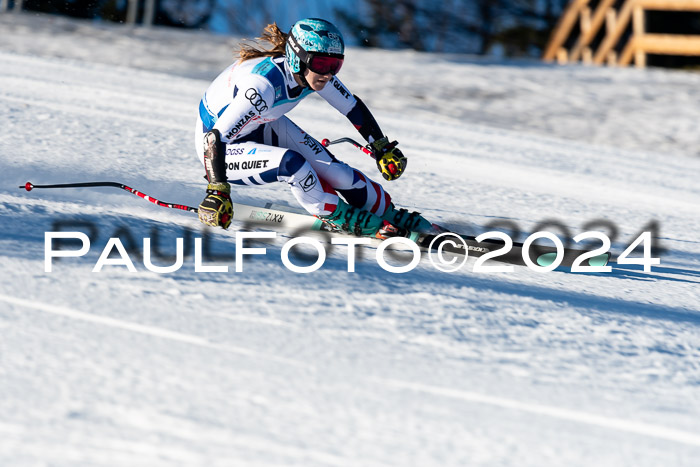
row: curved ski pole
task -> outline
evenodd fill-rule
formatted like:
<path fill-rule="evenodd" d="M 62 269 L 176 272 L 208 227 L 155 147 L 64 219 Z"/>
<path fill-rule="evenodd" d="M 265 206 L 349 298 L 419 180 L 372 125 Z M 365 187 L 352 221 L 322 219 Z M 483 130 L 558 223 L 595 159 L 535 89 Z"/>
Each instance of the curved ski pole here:
<path fill-rule="evenodd" d="M 367 147 L 359 143 L 353 139 L 348 137 L 344 137 L 332 141 L 326 138 L 321 141 L 321 143 L 325 148 L 331 145 L 340 143 L 344 142 L 349 143 L 353 145 L 357 148 L 361 150 L 372 157 L 372 158 L 376 158 L 373 151 Z"/>
<path fill-rule="evenodd" d="M 35 188 L 51 189 L 56 188 L 70 188 L 93 187 L 113 187 L 122 189 L 153 203 L 163 207 L 177 209 L 195 213 L 198 212 L 198 208 L 180 204 L 166 203 L 141 192 L 124 184 L 116 182 L 93 182 L 71 183 L 62 184 L 40 185 L 35 185 L 28 181 L 25 185 L 19 187 L 20 189 L 24 188 L 26 191 L 30 191 Z"/>
<path fill-rule="evenodd" d="M 244 222 L 250 222 L 269 225 L 277 228 L 281 227 L 303 232 L 315 230 L 323 230 L 324 223 L 315 216 L 286 211 L 271 207 L 269 202 L 267 207 L 261 207 L 237 203 L 233 203 L 234 207 L 234 220 Z M 89 182 L 43 185 L 36 185 L 29 182 L 18 188 L 30 191 L 35 188 L 42 188 L 46 189 L 59 188 L 109 187 L 120 188 L 163 207 L 178 209 L 190 212 L 197 213 L 198 209 L 190 206 L 163 202 L 121 183 L 115 182 Z"/>

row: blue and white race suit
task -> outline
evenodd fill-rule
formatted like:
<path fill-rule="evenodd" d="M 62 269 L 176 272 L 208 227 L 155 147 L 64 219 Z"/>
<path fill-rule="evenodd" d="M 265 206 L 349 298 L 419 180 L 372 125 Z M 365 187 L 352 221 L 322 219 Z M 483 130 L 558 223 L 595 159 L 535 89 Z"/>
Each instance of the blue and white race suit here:
<path fill-rule="evenodd" d="M 336 209 L 339 193 L 350 205 L 382 215 L 390 204 L 390 197 L 381 186 L 359 171 L 338 160 L 316 140 L 293 123 L 285 114 L 294 108 L 301 100 L 315 91 L 298 85 L 287 66 L 284 56 L 274 58 L 266 57 L 236 62 L 224 70 L 210 85 L 200 102 L 198 119 L 195 130 L 195 147 L 200 160 L 204 164 L 203 137 L 206 132 L 217 128 L 226 147 L 227 176 L 230 183 L 242 185 L 258 185 L 280 181 L 288 183 L 296 199 L 312 215 L 329 215 Z M 334 75 L 318 94 L 349 119 L 368 142 L 384 136 L 363 102 L 355 97 Z"/>

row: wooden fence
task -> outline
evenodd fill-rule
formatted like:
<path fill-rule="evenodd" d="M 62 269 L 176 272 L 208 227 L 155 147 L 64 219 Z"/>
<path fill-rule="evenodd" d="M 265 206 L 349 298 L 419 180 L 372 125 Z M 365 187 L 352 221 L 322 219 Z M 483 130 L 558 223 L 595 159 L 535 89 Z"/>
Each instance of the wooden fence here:
<path fill-rule="evenodd" d="M 616 0 L 600 0 L 594 10 L 589 5 L 591 0 L 572 0 L 563 14 L 553 32 L 543 55 L 545 61 L 557 60 L 561 64 L 580 61 L 587 64 L 629 65 L 633 61 L 638 68 L 646 66 L 646 54 L 679 55 L 700 55 L 700 35 L 656 34 L 645 33 L 645 12 L 649 10 L 700 12 L 700 0 L 625 0 L 619 9 L 615 8 Z M 564 46 L 578 22 L 580 33 L 572 47 L 568 49 Z M 631 22 L 632 32 L 626 44 L 620 43 Z M 598 47 L 594 50 L 592 45 L 602 34 L 602 40 L 596 41 Z M 600 30 L 605 24 L 605 31 Z"/>

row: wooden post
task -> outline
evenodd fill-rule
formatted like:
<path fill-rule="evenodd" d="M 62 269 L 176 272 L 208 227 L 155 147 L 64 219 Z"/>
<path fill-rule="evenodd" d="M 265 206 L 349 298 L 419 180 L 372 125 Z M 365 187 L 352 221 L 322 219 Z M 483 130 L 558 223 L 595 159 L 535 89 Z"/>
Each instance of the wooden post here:
<path fill-rule="evenodd" d="M 581 54 L 582 62 L 587 65 L 591 65 L 593 62 L 593 57 L 592 50 L 588 47 L 587 47 L 582 50 L 582 56 Z"/>
<path fill-rule="evenodd" d="M 580 25 L 581 33 L 584 35 L 588 34 L 591 28 L 591 11 L 590 7 L 586 6 L 581 9 L 580 18 Z"/>
<path fill-rule="evenodd" d="M 613 34 L 616 27 L 617 15 L 615 8 L 611 8 L 606 11 L 605 17 L 606 27 L 606 36 Z M 617 66 L 618 61 L 617 52 L 614 50 L 610 50 L 606 57 L 606 62 L 608 66 Z"/>
<path fill-rule="evenodd" d="M 606 36 L 612 35 L 616 27 L 617 17 L 617 13 L 614 8 L 610 8 L 610 9 L 606 11 L 605 19 L 606 25 Z M 606 62 L 608 66 L 617 66 L 618 60 L 617 54 L 615 50 L 610 50 L 607 54 L 606 58 Z"/>
<path fill-rule="evenodd" d="M 635 66 L 638 68 L 644 68 L 646 65 L 646 53 L 644 49 L 641 45 L 641 42 L 645 32 L 645 15 L 643 7 L 639 5 L 636 5 L 633 10 L 633 36 L 631 40 L 635 42 L 634 49 Z"/>
<path fill-rule="evenodd" d="M 644 9 L 649 10 L 676 11 L 700 11 L 700 0 L 638 0 L 639 3 Z"/>
<path fill-rule="evenodd" d="M 647 33 L 639 41 L 640 46 L 646 53 L 678 55 L 700 56 L 700 35 L 686 35 L 664 34 L 651 34 Z"/>
<path fill-rule="evenodd" d="M 155 14 L 155 0 L 145 0 L 143 23 L 144 26 L 148 27 L 153 25 Z"/>
<path fill-rule="evenodd" d="M 563 47 L 562 47 L 557 50 L 556 55 L 556 59 L 558 64 L 560 65 L 564 65 L 568 63 L 568 54 L 567 50 Z"/>
<path fill-rule="evenodd" d="M 137 17 L 138 4 L 138 0 L 128 0 L 126 20 L 126 24 L 134 25 L 136 23 Z"/>
<path fill-rule="evenodd" d="M 582 8 L 580 15 L 580 21 L 581 37 L 587 37 L 591 32 L 591 11 L 590 7 L 586 6 Z M 584 64 L 592 64 L 592 54 L 589 47 L 582 47 L 581 52 L 582 53 L 581 57 Z"/>
<path fill-rule="evenodd" d="M 611 8 L 606 13 L 606 34 L 610 34 L 615 30 L 616 22 L 616 10 L 615 10 Z"/>

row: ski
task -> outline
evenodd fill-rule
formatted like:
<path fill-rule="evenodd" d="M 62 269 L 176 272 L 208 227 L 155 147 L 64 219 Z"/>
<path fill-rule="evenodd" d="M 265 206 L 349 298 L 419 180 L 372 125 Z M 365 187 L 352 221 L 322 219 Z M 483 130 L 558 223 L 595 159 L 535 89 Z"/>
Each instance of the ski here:
<path fill-rule="evenodd" d="M 499 239 L 488 239 L 477 242 L 476 237 L 450 232 L 445 232 L 452 235 L 411 233 L 411 238 L 424 250 L 440 250 L 457 255 L 465 255 L 476 257 L 491 254 L 489 259 L 515 265 L 529 266 L 524 257 L 525 250 L 524 244 L 515 242 L 510 249 L 499 254 L 499 250 L 506 250 L 505 243 Z M 264 225 L 296 235 L 311 231 L 327 231 L 335 234 L 350 235 L 334 229 L 317 217 L 303 212 L 296 212 L 286 207 L 279 209 L 270 203 L 264 207 L 260 207 L 233 202 L 234 221 Z M 584 266 L 606 266 L 610 259 L 610 252 L 594 255 L 590 250 L 564 248 L 560 254 L 555 247 L 532 244 L 527 250 L 527 254 L 532 264 L 542 267 L 548 267 L 561 255 L 560 267 L 571 268 L 581 256 L 585 255 L 580 264 Z M 91 182 L 45 185 L 36 185 L 28 182 L 18 188 L 30 191 L 36 188 L 48 188 L 112 187 L 122 189 L 160 206 L 196 213 L 198 208 L 180 204 L 164 202 L 123 184 L 115 182 Z M 455 241 L 456 236 L 462 239 Z"/>
<path fill-rule="evenodd" d="M 528 265 L 523 256 L 524 251 L 524 243 L 514 242 L 511 249 L 500 254 L 498 250 L 504 250 L 505 243 L 497 239 L 489 239 L 477 242 L 476 237 L 452 232 L 445 232 L 453 235 L 429 234 L 418 234 L 413 236 L 419 247 L 426 251 L 441 249 L 445 252 L 462 256 L 466 254 L 471 257 L 478 257 L 491 253 L 495 256 L 489 259 L 510 264 L 524 266 Z M 275 227 L 288 232 L 301 233 L 305 231 L 326 231 L 342 235 L 350 235 L 343 232 L 331 229 L 317 217 L 308 214 L 291 212 L 283 208 L 279 209 L 270 204 L 265 207 L 258 207 L 234 203 L 234 221 L 249 222 Z M 610 259 L 610 252 L 592 256 L 590 250 L 570 248 L 564 248 L 561 253 L 562 259 L 559 267 L 571 268 L 576 260 L 583 255 L 590 256 L 581 262 L 581 266 L 606 266 Z M 528 248 L 528 256 L 532 263 L 541 267 L 550 266 L 557 258 L 557 247 L 535 244 Z M 455 236 L 461 237 L 462 241 L 457 240 Z"/>
<path fill-rule="evenodd" d="M 319 231 L 325 230 L 325 224 L 318 218 L 310 214 L 299 212 L 295 212 L 286 207 L 278 207 L 270 203 L 263 207 L 249 205 L 233 202 L 233 221 L 263 225 L 271 227 L 288 232 Z"/>
<path fill-rule="evenodd" d="M 440 248 L 444 251 L 458 255 L 463 255 L 467 254 L 471 257 L 478 257 L 488 254 L 492 254 L 489 259 L 514 265 L 529 266 L 524 257 L 525 251 L 523 243 L 513 242 L 512 247 L 506 250 L 506 243 L 498 239 L 488 239 L 478 242 L 475 237 L 449 232 L 453 236 L 427 235 L 419 235 L 417 242 L 420 247 L 435 250 Z M 598 267 L 607 265 L 611 256 L 609 252 L 593 255 L 591 250 L 568 248 L 563 248 L 559 254 L 556 247 L 537 244 L 531 244 L 527 251 L 527 255 L 533 265 L 547 267 L 553 264 L 558 254 L 561 255 L 561 262 L 558 267 L 571 268 L 578 259 L 583 256 L 580 266 Z M 455 240 L 455 236 L 460 236 L 463 241 Z"/>

